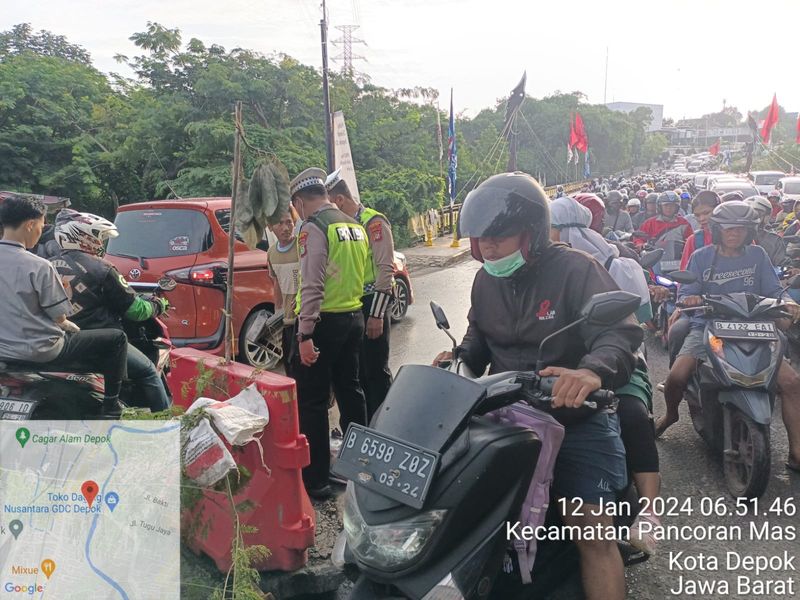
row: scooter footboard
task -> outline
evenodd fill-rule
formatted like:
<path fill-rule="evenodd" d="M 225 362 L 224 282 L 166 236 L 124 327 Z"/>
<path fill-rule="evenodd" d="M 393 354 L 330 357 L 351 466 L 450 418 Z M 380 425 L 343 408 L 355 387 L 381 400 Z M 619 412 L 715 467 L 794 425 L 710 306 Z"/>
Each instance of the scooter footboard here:
<path fill-rule="evenodd" d="M 757 424 L 768 425 L 771 423 L 773 407 L 769 393 L 762 390 L 733 389 L 729 390 L 721 390 L 718 394 L 718 400 L 721 405 L 730 405 L 736 408 L 749 417 Z"/>

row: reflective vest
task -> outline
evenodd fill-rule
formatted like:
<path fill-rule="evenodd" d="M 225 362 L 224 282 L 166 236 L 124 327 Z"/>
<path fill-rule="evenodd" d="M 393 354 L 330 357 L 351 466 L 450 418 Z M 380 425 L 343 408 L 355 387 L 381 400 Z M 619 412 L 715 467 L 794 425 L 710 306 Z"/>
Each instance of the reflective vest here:
<path fill-rule="evenodd" d="M 363 293 L 365 268 L 369 252 L 369 245 L 364 227 L 338 209 L 326 209 L 309 218 L 307 222 L 316 226 L 326 235 L 328 247 L 328 258 L 324 283 L 323 299 L 320 311 L 333 313 L 350 312 L 361 309 L 362 305 L 361 298 Z M 297 296 L 297 315 L 302 305 L 302 281 L 300 281 Z"/>

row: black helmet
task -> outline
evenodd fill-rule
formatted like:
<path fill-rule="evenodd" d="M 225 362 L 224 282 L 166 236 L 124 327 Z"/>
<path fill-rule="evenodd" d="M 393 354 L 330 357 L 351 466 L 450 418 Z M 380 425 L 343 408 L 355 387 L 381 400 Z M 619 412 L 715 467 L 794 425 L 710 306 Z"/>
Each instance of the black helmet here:
<path fill-rule="evenodd" d="M 713 243 L 717 244 L 721 243 L 721 230 L 734 227 L 746 227 L 751 234 L 744 245 L 751 243 L 756 235 L 756 230 L 760 221 L 759 215 L 752 205 L 746 202 L 737 200 L 733 200 L 728 202 L 723 202 L 714 209 L 710 218 L 710 227 L 712 234 Z"/>
<path fill-rule="evenodd" d="M 607 205 L 615 201 L 621 204 L 623 203 L 623 195 L 620 191 L 616 190 L 610 191 L 605 199 Z"/>
<path fill-rule="evenodd" d="M 657 203 L 658 198 L 658 194 L 654 192 L 649 192 L 645 198 L 645 204 L 652 203 Z"/>
<path fill-rule="evenodd" d="M 657 202 L 659 206 L 668 203 L 680 204 L 680 199 L 676 193 L 672 191 L 666 191 L 657 196 Z"/>
<path fill-rule="evenodd" d="M 493 175 L 470 192 L 464 200 L 458 220 L 458 235 L 462 238 L 471 238 L 472 255 L 479 261 L 483 260 L 476 241 L 481 237 L 507 237 L 521 233 L 528 234 L 529 245 L 523 244 L 523 255 L 530 256 L 536 254 L 549 244 L 550 223 L 549 200 L 544 190 L 532 176 L 522 172 Z"/>

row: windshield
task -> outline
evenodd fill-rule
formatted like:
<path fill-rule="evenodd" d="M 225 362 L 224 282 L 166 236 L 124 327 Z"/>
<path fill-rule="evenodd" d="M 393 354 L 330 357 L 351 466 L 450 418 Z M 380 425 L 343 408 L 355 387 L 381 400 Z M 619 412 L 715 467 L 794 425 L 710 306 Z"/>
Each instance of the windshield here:
<path fill-rule="evenodd" d="M 783 187 L 783 192 L 789 194 L 800 194 L 800 181 L 795 182 L 786 182 Z"/>
<path fill-rule="evenodd" d="M 145 210 L 123 211 L 116 216 L 115 224 L 119 230 L 119 237 L 111 239 L 107 250 L 109 254 L 120 256 L 124 255 L 145 258 L 160 258 L 195 254 L 207 250 L 213 242 L 213 238 L 209 221 L 202 212 L 183 209 L 149 209 Z"/>
<path fill-rule="evenodd" d="M 760 174 L 755 177 L 754 183 L 757 185 L 770 185 L 774 186 L 778 182 L 782 176 L 782 174 Z"/>

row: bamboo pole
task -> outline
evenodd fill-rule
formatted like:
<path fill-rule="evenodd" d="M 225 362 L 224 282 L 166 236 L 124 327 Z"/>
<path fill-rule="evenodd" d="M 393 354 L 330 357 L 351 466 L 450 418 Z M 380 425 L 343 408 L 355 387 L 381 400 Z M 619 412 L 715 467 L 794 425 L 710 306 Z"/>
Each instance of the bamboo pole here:
<path fill-rule="evenodd" d="M 232 318 L 232 311 L 234 284 L 235 229 L 236 205 L 236 200 L 238 192 L 238 181 L 242 166 L 241 160 L 242 112 L 242 101 L 237 101 L 235 105 L 235 128 L 234 155 L 232 169 L 232 193 L 229 225 L 228 262 L 228 271 L 225 304 L 225 363 L 229 364 L 233 359 L 234 337 Z"/>

